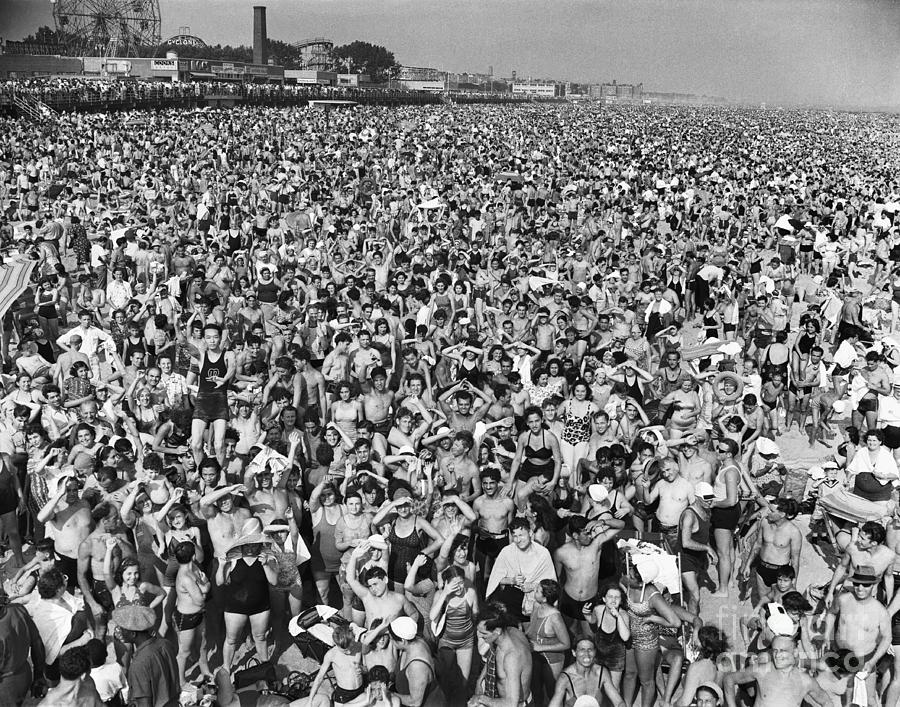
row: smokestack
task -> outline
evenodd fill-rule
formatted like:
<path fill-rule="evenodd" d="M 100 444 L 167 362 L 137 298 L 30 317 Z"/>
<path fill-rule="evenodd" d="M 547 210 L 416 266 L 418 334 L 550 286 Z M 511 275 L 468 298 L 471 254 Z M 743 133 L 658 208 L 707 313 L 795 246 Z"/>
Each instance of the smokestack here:
<path fill-rule="evenodd" d="M 253 41 L 253 63 L 258 65 L 267 63 L 267 49 L 266 6 L 254 6 Z"/>

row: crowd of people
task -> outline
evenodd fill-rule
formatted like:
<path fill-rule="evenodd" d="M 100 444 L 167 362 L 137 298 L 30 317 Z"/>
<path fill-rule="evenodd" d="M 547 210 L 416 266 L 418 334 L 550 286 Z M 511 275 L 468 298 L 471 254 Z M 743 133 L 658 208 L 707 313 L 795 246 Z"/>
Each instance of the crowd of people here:
<path fill-rule="evenodd" d="M 285 666 L 285 633 L 319 665 L 300 696 L 296 672 L 259 696 L 259 704 L 366 705 L 566 706 L 897 705 L 900 694 L 900 512 L 900 338 L 899 128 L 896 117 L 842 113 L 583 105 L 364 107 L 328 114 L 304 107 L 63 115 L 47 125 L 0 119 L 0 237 L 7 268 L 31 263 L 31 283 L 3 316 L 0 505 L 6 579 L 0 609 L 0 703 L 20 704 L 31 691 L 46 704 L 239 704 L 237 689 Z M 833 577 L 807 576 L 813 546 L 832 560 Z M 330 628 L 321 651 L 312 650 L 310 610 Z M 809 470 L 785 462 L 790 455 L 819 461 Z M 811 537 L 795 520 L 811 513 Z"/>

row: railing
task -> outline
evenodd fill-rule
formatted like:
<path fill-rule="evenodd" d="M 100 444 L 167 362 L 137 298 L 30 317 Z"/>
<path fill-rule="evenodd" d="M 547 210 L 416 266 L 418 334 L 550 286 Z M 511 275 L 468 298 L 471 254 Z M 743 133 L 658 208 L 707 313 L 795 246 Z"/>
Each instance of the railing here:
<path fill-rule="evenodd" d="M 29 118 L 32 122 L 42 122 L 51 121 L 56 118 L 57 113 L 46 104 L 32 95 L 25 93 L 14 93 L 12 97 L 12 102 L 21 116 Z"/>

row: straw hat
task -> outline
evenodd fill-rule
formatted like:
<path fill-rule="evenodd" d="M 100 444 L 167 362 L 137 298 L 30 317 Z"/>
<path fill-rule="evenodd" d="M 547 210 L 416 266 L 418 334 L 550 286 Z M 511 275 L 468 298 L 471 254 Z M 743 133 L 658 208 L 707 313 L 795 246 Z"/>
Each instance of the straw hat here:
<path fill-rule="evenodd" d="M 271 538 L 265 534 L 260 521 L 256 518 L 252 518 L 245 521 L 241 529 L 241 533 L 239 537 L 231 543 L 226 553 L 228 555 L 241 548 L 248 545 L 262 544 L 267 545 L 271 544 Z"/>

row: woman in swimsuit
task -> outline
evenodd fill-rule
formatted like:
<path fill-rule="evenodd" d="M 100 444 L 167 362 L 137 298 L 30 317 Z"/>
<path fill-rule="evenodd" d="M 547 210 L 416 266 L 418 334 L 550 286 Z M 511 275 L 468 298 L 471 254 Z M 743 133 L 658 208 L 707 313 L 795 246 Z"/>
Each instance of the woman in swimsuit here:
<path fill-rule="evenodd" d="M 581 696 L 599 697 L 602 691 L 611 707 L 625 707 L 626 703 L 615 685 L 607 669 L 596 663 L 597 652 L 593 641 L 589 636 L 578 637 L 574 650 L 575 662 L 564 670 L 557 680 L 554 693 L 548 707 L 573 707 Z M 656 699 L 655 689 L 650 697 Z"/>
<path fill-rule="evenodd" d="M 249 620 L 258 659 L 263 662 L 269 659 L 268 636 L 270 612 L 269 586 L 278 584 L 278 565 L 274 556 L 263 551 L 267 542 L 258 519 L 250 519 L 243 524 L 240 537 L 228 549 L 228 559 L 219 565 L 216 574 L 216 584 L 224 589 L 224 614 L 226 634 L 222 652 L 223 668 L 230 669 L 241 634 Z"/>
<path fill-rule="evenodd" d="M 589 609 L 585 607 L 588 622 L 594 631 L 597 654 L 597 663 L 608 670 L 613 684 L 619 690 L 626 663 L 626 645 L 630 641 L 631 635 L 628 616 L 623 605 L 624 598 L 621 587 L 615 584 L 610 584 L 600 593 L 601 603 Z"/>
<path fill-rule="evenodd" d="M 563 616 L 556 606 L 560 593 L 559 584 L 553 580 L 542 580 L 534 591 L 534 604 L 526 636 L 531 644 L 532 652 L 532 696 L 537 704 L 545 704 L 552 694 L 557 679 L 562 671 L 566 652 L 570 649 L 571 641 Z"/>
<path fill-rule="evenodd" d="M 572 396 L 558 407 L 558 414 L 562 416 L 564 425 L 559 443 L 563 463 L 562 472 L 565 477 L 575 471 L 578 460 L 586 457 L 591 437 L 591 423 L 592 415 L 597 411 L 597 407 L 591 402 L 589 389 L 587 383 L 582 380 L 576 380 L 572 387 Z"/>
<path fill-rule="evenodd" d="M 552 490 L 559 476 L 561 467 L 561 452 L 556 436 L 544 429 L 544 421 L 543 414 L 539 408 L 532 406 L 525 411 L 525 416 L 527 429 L 519 435 L 516 452 L 510 471 L 510 486 L 518 479 L 527 487 L 526 497 L 534 488 L 548 493 Z"/>
<path fill-rule="evenodd" d="M 119 541 L 113 536 L 107 536 L 104 563 L 106 584 L 111 596 L 115 608 L 131 605 L 145 606 L 155 610 L 163 603 L 166 593 L 162 588 L 151 583 L 140 581 L 140 565 L 134 557 L 125 557 L 114 572 L 112 567 L 113 552 Z M 113 641 L 118 661 L 127 670 L 133 651 L 133 644 L 123 642 L 120 629 L 116 627 L 113 633 Z"/>
<path fill-rule="evenodd" d="M 357 437 L 357 423 L 365 418 L 362 404 L 357 400 L 352 398 L 353 392 L 352 384 L 348 381 L 343 381 L 336 384 L 336 392 L 338 397 L 333 401 L 330 410 L 330 419 L 344 434 L 354 444 Z"/>
<path fill-rule="evenodd" d="M 478 599 L 474 585 L 467 581 L 464 569 L 452 564 L 441 573 L 444 584 L 442 589 L 435 594 L 430 613 L 433 634 L 439 636 L 438 647 L 452 651 L 455 657 L 456 664 L 464 680 L 468 681 L 471 672 L 475 641 L 475 629 L 474 618 L 478 612 Z"/>

